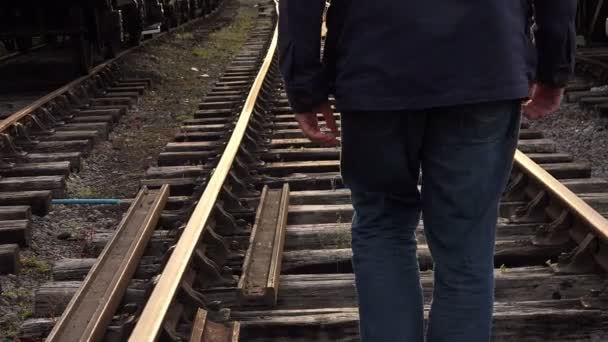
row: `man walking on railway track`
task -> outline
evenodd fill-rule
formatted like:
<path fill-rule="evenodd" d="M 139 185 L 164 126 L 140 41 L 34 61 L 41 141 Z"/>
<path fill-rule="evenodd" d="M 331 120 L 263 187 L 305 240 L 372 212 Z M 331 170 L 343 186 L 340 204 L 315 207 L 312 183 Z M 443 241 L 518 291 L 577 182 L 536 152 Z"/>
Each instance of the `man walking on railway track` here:
<path fill-rule="evenodd" d="M 303 133 L 313 141 L 326 145 L 338 144 L 336 123 L 328 101 L 329 94 L 335 94 L 337 108 L 341 113 L 341 170 L 344 183 L 351 191 L 355 213 L 352 226 L 353 261 L 359 305 L 361 341 L 366 342 L 401 342 L 430 341 L 482 342 L 491 340 L 493 301 L 493 257 L 498 203 L 510 172 L 517 141 L 521 112 L 530 119 L 541 118 L 558 109 L 565 84 L 573 69 L 575 48 L 574 21 L 576 0 L 455 1 L 333 0 L 327 16 L 328 33 L 322 61 L 320 57 L 320 34 L 324 0 L 281 0 L 279 24 L 280 65 L 289 99 Z M 424 217 L 424 235 L 434 261 L 434 290 L 426 333 L 424 328 L 423 302 L 417 258 L 416 230 L 421 212 Z M 331 132 L 320 131 L 316 113 L 322 113 Z M 534 32 L 530 30 L 533 17 L 536 24 Z M 421 173 L 422 188 L 417 188 Z"/>

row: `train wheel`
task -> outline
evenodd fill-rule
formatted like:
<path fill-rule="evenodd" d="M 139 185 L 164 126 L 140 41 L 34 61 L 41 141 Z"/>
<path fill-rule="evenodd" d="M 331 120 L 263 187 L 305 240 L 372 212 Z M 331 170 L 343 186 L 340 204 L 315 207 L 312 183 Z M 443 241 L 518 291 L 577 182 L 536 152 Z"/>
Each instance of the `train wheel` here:
<path fill-rule="evenodd" d="M 72 42 L 73 46 L 74 56 L 74 61 L 78 69 L 78 73 L 85 75 L 89 73 L 91 69 L 93 62 L 93 49 L 91 43 L 85 38 L 84 34 L 79 34 L 71 37 Z"/>
<path fill-rule="evenodd" d="M 204 7 L 202 6 L 202 2 L 199 0 L 190 0 L 191 18 L 196 18 L 204 15 Z"/>
<path fill-rule="evenodd" d="M 45 43 L 50 45 L 54 46 L 58 44 L 58 37 L 54 35 L 45 35 L 44 40 Z"/>
<path fill-rule="evenodd" d="M 98 23 L 101 39 L 103 43 L 102 48 L 102 52 L 105 59 L 114 58 L 120 50 L 122 43 L 122 27 L 123 23 L 120 11 L 107 10 L 97 14 L 101 19 Z"/>
<path fill-rule="evenodd" d="M 24 51 L 29 49 L 32 48 L 33 44 L 33 42 L 32 37 L 17 37 L 16 40 L 16 44 L 19 51 Z"/>
<path fill-rule="evenodd" d="M 190 17 L 190 8 L 189 1 L 185 0 L 186 1 L 182 1 L 180 15 L 181 13 L 182 22 L 185 23 L 189 21 Z"/>
<path fill-rule="evenodd" d="M 181 18 L 178 12 L 179 12 L 178 8 L 174 5 L 171 5 L 167 12 L 167 16 L 168 26 L 171 28 L 179 26 L 181 23 Z"/>
<path fill-rule="evenodd" d="M 135 5 L 129 5 L 125 6 L 124 15 L 125 25 L 125 29 L 129 36 L 128 42 L 130 46 L 136 46 L 140 44 L 143 30 L 143 20 L 141 12 L 142 8 Z"/>
<path fill-rule="evenodd" d="M 3 45 L 4 44 L 5 49 L 9 52 L 14 52 L 16 49 L 16 45 L 14 40 L 10 39 L 7 39 L 2 41 Z"/>
<path fill-rule="evenodd" d="M 212 13 L 214 8 L 213 4 L 211 0 L 204 0 L 205 12 L 206 15 Z"/>
<path fill-rule="evenodd" d="M 165 32 L 169 30 L 171 24 L 170 21 L 165 12 L 165 15 L 162 20 L 160 29 L 161 29 L 162 32 Z"/>
<path fill-rule="evenodd" d="M 119 52 L 121 43 L 120 40 L 111 40 L 113 41 L 109 41 L 105 42 L 104 47 L 104 56 L 106 59 L 115 58 L 118 53 Z"/>

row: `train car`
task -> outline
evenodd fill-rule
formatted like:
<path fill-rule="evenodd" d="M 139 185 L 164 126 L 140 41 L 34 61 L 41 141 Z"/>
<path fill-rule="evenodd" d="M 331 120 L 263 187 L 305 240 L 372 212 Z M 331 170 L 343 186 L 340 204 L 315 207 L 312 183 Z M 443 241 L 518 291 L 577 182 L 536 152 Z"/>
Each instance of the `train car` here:
<path fill-rule="evenodd" d="M 44 42 L 55 42 L 60 40 L 71 46 L 75 64 L 81 73 L 88 73 L 96 57 L 103 59 L 114 57 L 122 44 L 135 45 L 139 44 L 144 27 L 162 23 L 168 28 L 188 20 L 191 14 L 190 1 L 198 4 L 199 0 L 21 0 L 17 1 L 11 0 L 0 3 L 0 39 L 8 50 L 26 50 L 31 47 L 34 39 Z M 165 11 L 165 5 L 169 10 Z"/>
<path fill-rule="evenodd" d="M 74 0 L 58 0 L 54 1 L 32 0 L 4 1 L 0 7 L 0 37 L 8 49 L 14 49 L 25 50 L 31 47 L 34 38 L 49 42 L 53 42 L 59 39 L 67 41 L 72 47 L 76 64 L 82 72 L 87 72 L 92 63 L 94 53 L 99 53 L 109 57 L 116 53 L 122 38 L 122 21 L 121 12 L 112 7 L 112 0 L 90 0 L 86 1 Z"/>
<path fill-rule="evenodd" d="M 219 2 L 218 0 L 163 0 L 162 4 L 165 11 L 165 19 L 163 26 L 164 30 L 177 26 L 194 18 L 208 14 L 215 8 Z"/>

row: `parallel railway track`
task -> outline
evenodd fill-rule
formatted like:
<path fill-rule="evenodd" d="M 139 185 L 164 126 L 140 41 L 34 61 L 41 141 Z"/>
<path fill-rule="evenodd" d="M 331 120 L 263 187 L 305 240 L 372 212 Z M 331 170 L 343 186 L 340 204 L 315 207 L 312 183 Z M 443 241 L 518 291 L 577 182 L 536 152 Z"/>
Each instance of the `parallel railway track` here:
<path fill-rule="evenodd" d="M 131 265 L 135 279 L 122 283 L 120 299 L 112 297 L 110 303 L 123 302 L 106 329 L 107 340 L 152 341 L 358 341 L 356 297 L 352 272 L 349 229 L 352 210 L 349 191 L 343 187 L 339 173 L 339 148 L 318 147 L 301 137 L 283 91 L 277 68 L 275 16 L 270 8 L 261 7 L 257 26 L 248 42 L 201 105 L 194 119 L 185 121 L 181 132 L 159 157 L 158 166 L 150 168 L 142 184 L 153 190 L 169 185 L 171 194 L 159 216 L 159 222 L 140 261 Z M 514 168 L 500 206 L 495 253 L 496 277 L 494 334 L 495 341 L 603 341 L 608 339 L 608 281 L 604 273 L 608 268 L 608 181 L 591 177 L 589 165 L 575 161 L 571 155 L 557 152 L 555 143 L 523 123 Z M 419 261 L 427 311 L 432 294 L 432 260 L 424 239 L 422 221 L 417 232 Z M 56 267 L 54 275 L 63 274 L 66 281 L 80 280 L 91 267 L 90 280 L 106 259 L 102 257 Z M 46 335 L 56 321 L 46 318 L 26 322 L 23 335 L 33 338 Z M 70 304 L 54 330 L 70 323 L 75 305 Z M 63 301 L 74 293 L 82 294 L 89 284 L 78 283 Z M 76 295 L 70 303 L 82 301 Z M 61 288 L 57 282 L 48 288 Z M 142 289 L 136 281 L 145 283 Z"/>
<path fill-rule="evenodd" d="M 39 44 L 25 51 L 20 51 L 7 53 L 3 55 L 0 55 L 0 63 L 16 58 L 23 55 L 29 52 L 35 51 L 45 46 L 45 44 Z"/>
<path fill-rule="evenodd" d="M 577 53 L 576 72 L 580 77 L 571 82 L 567 88 L 565 100 L 569 102 L 577 102 L 583 107 L 594 109 L 604 116 L 608 115 L 608 89 L 606 86 L 608 83 L 608 49 L 604 47 L 599 48 L 594 48 L 582 49 Z"/>
<path fill-rule="evenodd" d="M 50 211 L 52 198 L 64 198 L 66 190 L 66 179 L 72 172 L 80 169 L 82 159 L 88 155 L 98 141 L 107 139 L 110 132 L 121 118 L 153 84 L 150 79 L 129 79 L 119 65 L 120 60 L 140 47 L 134 47 L 121 52 L 117 57 L 94 67 L 89 75 L 80 77 L 32 101 L 30 95 L 3 95 L 0 104 L 10 97 L 21 96 L 27 105 L 14 111 L 5 111 L 0 117 L 0 258 L 0 274 L 18 272 L 19 247 L 27 247 L 31 240 L 32 214 L 42 216 Z M 152 44 L 167 34 L 213 18 L 220 12 L 218 7 L 210 15 L 196 19 L 144 42 L 140 46 Z"/>

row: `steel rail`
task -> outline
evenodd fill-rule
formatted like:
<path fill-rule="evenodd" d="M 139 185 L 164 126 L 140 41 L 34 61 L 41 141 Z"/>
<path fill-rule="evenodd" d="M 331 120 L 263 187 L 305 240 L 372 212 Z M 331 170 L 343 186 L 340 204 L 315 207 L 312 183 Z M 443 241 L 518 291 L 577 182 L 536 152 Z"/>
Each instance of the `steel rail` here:
<path fill-rule="evenodd" d="M 28 49 L 27 50 L 14 52 L 1 56 L 0 57 L 0 63 L 3 63 L 15 58 L 26 55 L 31 52 L 38 50 L 48 45 L 44 43 L 43 44 L 39 44 Z"/>
<path fill-rule="evenodd" d="M 249 123 L 258 96 L 275 54 L 278 36 L 278 30 L 275 25 L 273 37 L 260 70 L 252 86 L 231 137 L 219 162 L 204 191 L 173 252 L 157 282 L 155 287 L 129 339 L 132 342 L 139 342 L 154 341 L 158 338 L 164 319 L 179 288 L 183 276 L 189 264 L 191 258 L 204 232 L 224 182 L 231 168 Z"/>
<path fill-rule="evenodd" d="M 522 152 L 517 150 L 515 154 L 515 165 L 523 172 L 543 186 L 544 190 L 548 191 L 552 197 L 556 199 L 569 210 L 569 212 L 579 219 L 593 230 L 599 238 L 608 241 L 608 220 L 604 217 L 546 171 Z"/>
<path fill-rule="evenodd" d="M 120 52 L 115 57 L 100 64 L 92 68 L 88 75 L 82 76 L 74 80 L 46 95 L 36 100 L 27 106 L 15 112 L 8 117 L 0 121 L 0 133 L 2 133 L 26 117 L 32 114 L 37 109 L 64 94 L 71 89 L 85 81 L 93 77 L 107 67 L 116 62 L 128 54 L 136 50 L 146 46 L 155 41 L 169 34 L 189 27 L 203 20 L 208 18 L 218 12 L 223 6 L 225 2 L 223 0 L 214 11 L 208 15 L 197 18 L 160 34 L 142 42 L 140 45 L 132 47 Z"/>
<path fill-rule="evenodd" d="M 110 65 L 125 54 L 131 51 L 131 49 L 122 52 L 116 57 L 101 64 L 94 67 L 88 75 L 82 76 L 75 80 L 34 101 L 27 106 L 19 110 L 0 122 L 0 133 L 4 132 L 18 122 L 33 113 L 34 111 L 67 92 L 74 87 L 77 86 L 88 79 L 94 76 L 99 72 Z"/>
<path fill-rule="evenodd" d="M 58 321 L 45 341 L 51 342 L 86 341 L 101 341 L 124 294 L 158 222 L 169 195 L 169 185 L 164 185 L 158 190 L 149 190 L 145 187 L 141 189 L 132 205 L 125 215 L 112 239 L 106 246 Z"/>
<path fill-rule="evenodd" d="M 608 69 L 608 64 L 604 62 L 597 60 L 592 57 L 583 55 L 578 55 L 576 56 L 577 64 L 579 63 L 577 62 L 582 62 L 604 68 L 604 69 Z"/>

